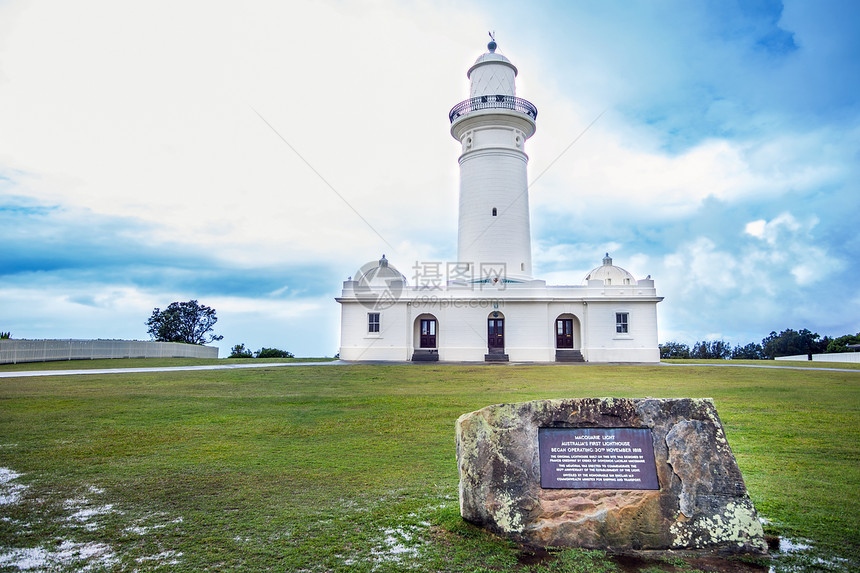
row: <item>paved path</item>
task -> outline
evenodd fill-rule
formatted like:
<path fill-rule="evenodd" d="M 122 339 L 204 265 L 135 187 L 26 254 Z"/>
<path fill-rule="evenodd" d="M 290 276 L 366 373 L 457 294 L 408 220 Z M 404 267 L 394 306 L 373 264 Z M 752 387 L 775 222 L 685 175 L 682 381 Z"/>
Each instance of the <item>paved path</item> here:
<path fill-rule="evenodd" d="M 325 366 L 348 365 L 354 363 L 337 360 L 332 361 L 275 363 L 245 363 L 218 365 L 208 365 L 165 367 L 130 368 L 58 370 L 26 371 L 18 371 L 0 372 L 0 378 L 55 376 L 82 375 L 91 374 L 117 374 L 186 371 L 225 370 L 232 369 L 286 367 L 295 366 Z M 850 369 L 827 367 L 810 367 L 771 365 L 732 364 L 715 364 L 711 363 L 699 364 L 685 363 L 681 364 L 661 362 L 661 366 L 680 367 L 686 366 L 703 367 L 761 368 L 818 371 L 847 372 L 860 373 L 860 369 Z M 417 364 L 409 361 L 402 362 L 372 362 L 376 364 Z M 475 364 L 458 362 L 454 363 L 438 362 L 432 364 Z M 535 363 L 509 363 L 509 365 L 526 365 Z M 589 366 L 586 364 L 581 364 L 576 367 Z M 619 366 L 624 364 L 613 364 Z"/>
<path fill-rule="evenodd" d="M 684 363 L 680 364 L 660 362 L 661 365 L 670 366 L 684 366 L 707 367 L 723 367 L 746 368 L 790 369 L 795 370 L 827 371 L 840 372 L 851 372 L 860 373 L 860 369 L 835 368 L 831 367 L 809 367 L 793 366 L 771 365 L 734 364 L 716 364 L 712 363 L 698 364 Z"/>
<path fill-rule="evenodd" d="M 336 360 L 334 361 L 278 363 L 258 363 L 238 364 L 161 367 L 120 368 L 102 369 L 53 370 L 34 371 L 0 372 L 0 378 L 74 375 L 89 374 L 114 374 L 184 371 L 218 370 L 252 368 L 262 368 L 292 366 L 323 365 L 340 365 L 348 363 Z"/>

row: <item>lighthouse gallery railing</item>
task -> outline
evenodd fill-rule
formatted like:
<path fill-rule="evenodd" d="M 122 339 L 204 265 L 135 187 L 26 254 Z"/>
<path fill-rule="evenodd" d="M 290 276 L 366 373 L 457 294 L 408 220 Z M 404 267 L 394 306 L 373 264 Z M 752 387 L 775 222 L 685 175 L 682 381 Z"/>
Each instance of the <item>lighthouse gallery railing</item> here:
<path fill-rule="evenodd" d="M 486 95 L 473 98 L 460 102 L 451 109 L 449 113 L 449 118 L 452 123 L 460 117 L 474 111 L 489 109 L 505 109 L 514 111 L 525 114 L 535 120 L 537 115 L 537 108 L 530 102 L 524 99 L 508 95 Z"/>

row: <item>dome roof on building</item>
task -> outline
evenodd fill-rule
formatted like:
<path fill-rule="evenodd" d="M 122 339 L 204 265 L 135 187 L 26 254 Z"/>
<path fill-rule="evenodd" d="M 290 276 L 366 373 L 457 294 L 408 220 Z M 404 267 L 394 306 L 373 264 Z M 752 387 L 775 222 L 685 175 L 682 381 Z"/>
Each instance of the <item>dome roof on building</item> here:
<path fill-rule="evenodd" d="M 603 265 L 596 268 L 589 272 L 582 282 L 586 285 L 588 280 L 599 280 L 608 285 L 615 285 L 636 284 L 637 282 L 631 273 L 624 269 L 612 264 L 612 259 L 607 252 L 603 260 Z"/>
<path fill-rule="evenodd" d="M 364 265 L 360 270 L 355 279 L 358 282 L 359 288 L 387 288 L 391 287 L 393 281 L 403 281 L 405 284 L 406 278 L 393 265 L 389 265 L 389 261 L 382 254 L 382 258 L 377 261 Z"/>

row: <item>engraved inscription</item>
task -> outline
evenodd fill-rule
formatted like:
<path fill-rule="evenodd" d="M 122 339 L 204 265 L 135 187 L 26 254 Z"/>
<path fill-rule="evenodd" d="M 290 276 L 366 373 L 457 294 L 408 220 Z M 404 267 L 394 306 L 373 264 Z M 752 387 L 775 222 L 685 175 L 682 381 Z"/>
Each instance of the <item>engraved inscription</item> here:
<path fill-rule="evenodd" d="M 542 488 L 583 489 L 659 489 L 650 429 L 612 428 L 539 428 L 539 451 Z"/>

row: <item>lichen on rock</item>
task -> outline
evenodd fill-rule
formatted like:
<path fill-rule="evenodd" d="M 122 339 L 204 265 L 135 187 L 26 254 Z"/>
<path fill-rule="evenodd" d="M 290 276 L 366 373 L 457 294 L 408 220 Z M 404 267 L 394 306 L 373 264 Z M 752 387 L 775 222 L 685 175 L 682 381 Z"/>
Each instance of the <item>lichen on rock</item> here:
<path fill-rule="evenodd" d="M 713 549 L 737 553 L 766 553 L 762 529 L 711 399 L 663 399 L 587 398 L 583 399 L 549 400 L 491 406 L 462 416 L 457 421 L 456 435 L 460 489 L 460 505 L 462 518 L 522 543 L 546 546 L 571 546 L 616 550 L 639 549 Z M 542 489 L 538 435 L 541 428 L 565 428 L 650 429 L 659 488 L 651 490 L 599 489 Z"/>

